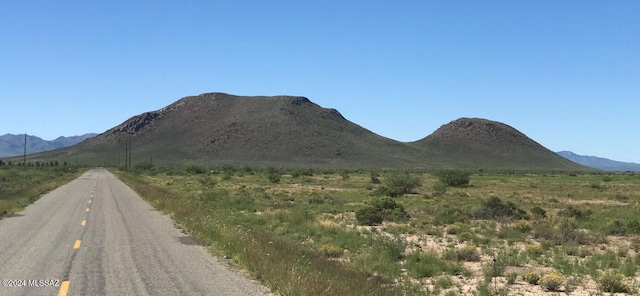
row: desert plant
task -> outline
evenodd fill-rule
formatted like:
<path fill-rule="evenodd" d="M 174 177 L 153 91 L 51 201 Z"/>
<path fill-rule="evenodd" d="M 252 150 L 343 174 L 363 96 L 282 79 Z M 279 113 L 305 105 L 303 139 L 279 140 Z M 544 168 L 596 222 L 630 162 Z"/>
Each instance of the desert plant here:
<path fill-rule="evenodd" d="M 382 213 L 374 207 L 368 207 L 362 208 L 356 211 L 356 219 L 359 225 L 365 225 L 372 226 L 380 224 L 383 220 Z"/>
<path fill-rule="evenodd" d="M 530 254 L 535 256 L 539 256 L 543 254 L 544 250 L 542 246 L 539 244 L 528 244 L 525 246 L 525 250 Z"/>
<path fill-rule="evenodd" d="M 523 219 L 519 220 L 515 223 L 514 228 L 523 233 L 529 233 L 532 229 L 532 224 L 528 220 L 524 220 Z"/>
<path fill-rule="evenodd" d="M 415 176 L 408 173 L 402 174 L 396 174 L 389 176 L 385 182 L 390 191 L 396 193 L 401 193 L 397 196 L 404 194 L 413 193 L 414 190 L 422 185 L 422 180 L 419 176 Z"/>
<path fill-rule="evenodd" d="M 190 165 L 186 167 L 185 171 L 190 174 L 203 174 L 206 172 L 205 168 L 197 165 Z"/>
<path fill-rule="evenodd" d="M 381 182 L 379 178 L 379 177 L 378 173 L 372 171 L 370 174 L 370 179 L 372 184 L 380 184 Z"/>
<path fill-rule="evenodd" d="M 516 272 L 511 272 L 507 274 L 507 283 L 511 285 L 512 284 L 514 284 L 517 279 L 518 275 Z"/>
<path fill-rule="evenodd" d="M 476 246 L 474 245 L 468 245 L 463 248 L 456 250 L 456 257 L 458 261 L 475 262 L 479 262 L 481 258 Z"/>
<path fill-rule="evenodd" d="M 540 274 L 536 272 L 530 272 L 528 273 L 527 273 L 522 276 L 523 280 L 530 284 L 534 285 L 538 285 L 538 284 L 540 280 Z"/>
<path fill-rule="evenodd" d="M 631 287 L 626 281 L 623 275 L 619 273 L 612 271 L 606 271 L 598 277 L 598 283 L 600 287 L 604 292 L 615 293 L 631 293 Z"/>
<path fill-rule="evenodd" d="M 268 178 L 270 182 L 275 183 L 279 183 L 281 178 L 281 177 L 280 173 L 276 172 L 272 172 L 268 174 Z"/>
<path fill-rule="evenodd" d="M 433 191 L 433 195 L 437 197 L 438 196 L 442 196 L 446 193 L 447 187 L 445 184 L 439 181 L 432 186 Z"/>
<path fill-rule="evenodd" d="M 527 219 L 529 218 L 525 210 L 522 209 L 513 203 L 509 201 L 505 203 L 499 198 L 495 196 L 491 196 L 488 200 L 483 201 L 481 207 L 477 210 L 475 214 L 476 218 L 483 219 L 489 219 L 503 217 L 507 217 L 515 219 Z"/>
<path fill-rule="evenodd" d="M 339 257 L 343 255 L 343 250 L 338 246 L 334 244 L 328 243 L 327 243 L 320 245 L 318 248 L 319 253 L 320 253 L 325 256 L 331 258 L 335 258 Z"/>
<path fill-rule="evenodd" d="M 468 185 L 470 182 L 470 173 L 468 172 L 457 170 L 445 170 L 435 173 L 438 178 L 440 182 L 448 186 L 454 186 L 452 187 L 459 186 Z"/>
<path fill-rule="evenodd" d="M 397 203 L 393 199 L 386 197 L 374 198 L 369 206 L 359 210 L 356 213 L 356 219 L 360 225 L 375 225 L 379 224 L 384 220 L 399 222 L 409 220 L 409 215 L 405 210 L 403 206 Z"/>
<path fill-rule="evenodd" d="M 560 287 L 561 287 L 565 280 L 565 277 L 561 274 L 554 272 L 552 273 L 546 274 L 540 278 L 539 283 L 540 286 L 549 291 L 559 291 Z"/>
<path fill-rule="evenodd" d="M 536 217 L 539 218 L 545 218 L 546 216 L 546 211 L 538 206 L 535 206 L 535 207 L 531 209 L 531 213 Z"/>

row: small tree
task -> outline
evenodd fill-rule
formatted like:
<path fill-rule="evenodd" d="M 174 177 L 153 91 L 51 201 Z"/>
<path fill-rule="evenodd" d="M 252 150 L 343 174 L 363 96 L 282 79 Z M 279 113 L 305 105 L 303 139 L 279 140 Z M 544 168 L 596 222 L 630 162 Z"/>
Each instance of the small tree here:
<path fill-rule="evenodd" d="M 435 174 L 443 184 L 454 187 L 468 185 L 470 181 L 470 173 L 468 172 L 456 170 L 445 170 L 438 172 Z"/>
<path fill-rule="evenodd" d="M 394 174 L 389 176 L 385 181 L 385 186 L 380 187 L 375 193 L 377 195 L 396 197 L 401 196 L 405 194 L 412 193 L 414 190 L 422 185 L 422 181 L 420 177 L 412 175 L 408 173 L 401 174 Z"/>
<path fill-rule="evenodd" d="M 356 212 L 356 219 L 360 225 L 375 225 L 379 224 L 384 220 L 399 222 L 405 221 L 410 218 L 409 214 L 405 211 L 404 207 L 391 198 L 385 197 L 380 198 L 374 198 L 369 206 L 361 209 Z"/>

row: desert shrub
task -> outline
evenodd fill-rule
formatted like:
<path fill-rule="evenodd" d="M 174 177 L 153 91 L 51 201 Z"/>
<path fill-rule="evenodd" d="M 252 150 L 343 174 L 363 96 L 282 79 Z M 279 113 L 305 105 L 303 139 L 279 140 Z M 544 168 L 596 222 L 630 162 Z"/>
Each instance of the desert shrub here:
<path fill-rule="evenodd" d="M 538 256 L 543 254 L 544 250 L 542 246 L 539 244 L 531 243 L 533 244 L 527 244 L 525 247 L 526 252 L 532 255 Z"/>
<path fill-rule="evenodd" d="M 627 222 L 627 229 L 628 233 L 636 234 L 640 234 L 640 221 L 636 220 L 632 220 Z"/>
<path fill-rule="evenodd" d="M 518 220 L 513 227 L 522 233 L 527 233 L 531 231 L 532 229 L 532 223 L 527 220 Z"/>
<path fill-rule="evenodd" d="M 539 218 L 545 218 L 546 216 L 546 211 L 538 206 L 535 206 L 535 207 L 531 209 L 531 213 L 535 216 Z"/>
<path fill-rule="evenodd" d="M 539 283 L 540 286 L 549 291 L 558 291 L 560 287 L 561 287 L 565 280 L 565 277 L 561 274 L 554 272 L 552 273 L 546 274 L 540 278 Z"/>
<path fill-rule="evenodd" d="M 619 273 L 612 271 L 607 271 L 603 273 L 598 277 L 598 283 L 600 287 L 604 292 L 615 293 L 631 293 L 631 287 L 626 281 L 623 275 Z"/>
<path fill-rule="evenodd" d="M 394 199 L 388 198 L 383 197 L 381 198 L 374 198 L 371 204 L 372 208 L 373 207 L 382 214 L 383 219 L 395 222 L 400 222 L 405 221 L 410 218 L 408 213 L 407 213 L 402 205 L 398 204 Z"/>
<path fill-rule="evenodd" d="M 342 256 L 343 254 L 343 250 L 338 246 L 334 244 L 326 243 L 321 245 L 318 248 L 318 252 L 327 257 L 332 258 L 337 258 Z"/>
<path fill-rule="evenodd" d="M 433 195 L 437 197 L 438 196 L 442 196 L 446 193 L 447 187 L 445 184 L 439 181 L 432 186 L 433 191 Z"/>
<path fill-rule="evenodd" d="M 381 182 L 379 178 L 379 177 L 378 173 L 372 171 L 370 174 L 370 179 L 372 184 L 380 184 Z"/>
<path fill-rule="evenodd" d="M 449 234 L 455 235 L 462 232 L 463 228 L 462 224 L 460 223 L 455 223 L 451 225 L 450 224 L 447 228 L 446 226 L 446 233 Z"/>
<path fill-rule="evenodd" d="M 391 192 L 400 193 L 398 196 L 409 193 L 413 193 L 414 190 L 422 185 L 422 180 L 419 176 L 415 176 L 408 173 L 402 174 L 394 174 L 388 177 L 385 183 Z"/>
<path fill-rule="evenodd" d="M 456 258 L 458 261 L 475 262 L 479 262 L 481 258 L 480 254 L 475 245 L 468 245 L 468 246 L 456 250 Z"/>
<path fill-rule="evenodd" d="M 268 178 L 270 182 L 275 183 L 279 183 L 281 178 L 281 176 L 279 172 L 270 172 L 272 173 L 268 173 Z"/>
<path fill-rule="evenodd" d="M 203 174 L 207 171 L 206 170 L 204 167 L 196 165 L 190 165 L 186 167 L 185 171 L 190 174 Z"/>
<path fill-rule="evenodd" d="M 588 219 L 593 212 L 589 209 L 585 210 L 581 210 L 570 205 L 568 208 L 559 211 L 557 215 L 567 217 L 572 217 L 578 220 L 584 220 Z"/>
<path fill-rule="evenodd" d="M 540 274 L 536 272 L 530 272 L 528 273 L 527 273 L 522 276 L 523 280 L 530 284 L 534 285 L 538 285 L 538 284 L 540 280 Z"/>
<path fill-rule="evenodd" d="M 401 188 L 397 187 L 393 187 L 381 186 L 373 192 L 373 195 L 377 196 L 381 196 L 398 197 L 403 195 L 404 193 Z"/>
<path fill-rule="evenodd" d="M 518 275 L 516 272 L 511 272 L 507 274 L 507 283 L 511 285 L 512 284 L 514 284 L 517 279 Z"/>
<path fill-rule="evenodd" d="M 612 219 L 614 220 L 610 220 L 606 221 L 605 226 L 605 232 L 610 235 L 625 235 L 627 232 L 627 228 L 624 222 L 618 219 Z"/>
<path fill-rule="evenodd" d="M 439 276 L 443 274 L 458 275 L 462 274 L 465 270 L 459 263 L 444 260 L 434 253 L 429 253 L 415 252 L 408 255 L 406 259 L 406 267 L 410 274 L 418 278 Z"/>
<path fill-rule="evenodd" d="M 142 172 L 147 171 L 151 171 L 154 167 L 152 163 L 147 161 L 139 163 L 137 163 L 134 167 L 134 171 L 139 173 Z"/>
<path fill-rule="evenodd" d="M 409 219 L 409 215 L 405 210 L 403 206 L 397 203 L 393 199 L 386 197 L 374 198 L 369 206 L 361 209 L 356 212 L 356 219 L 360 225 L 375 225 L 379 224 L 384 220 L 399 222 L 405 221 Z"/>
<path fill-rule="evenodd" d="M 488 200 L 483 201 L 481 206 L 475 213 L 475 217 L 479 219 L 491 219 L 495 218 L 506 217 L 516 219 L 527 219 L 529 218 L 525 210 L 522 209 L 513 203 L 509 201 L 505 203 L 499 198 L 495 196 L 491 196 Z"/>
<path fill-rule="evenodd" d="M 457 170 L 444 170 L 436 173 L 435 175 L 438 177 L 439 181 L 447 186 L 454 186 L 452 187 L 459 186 L 468 185 L 470 181 L 470 173 L 468 172 Z"/>
<path fill-rule="evenodd" d="M 469 221 L 471 216 L 467 212 L 462 209 L 451 207 L 448 207 L 436 212 L 433 218 L 434 224 L 439 225 L 443 225 L 452 224 L 458 222 L 463 223 Z"/>
<path fill-rule="evenodd" d="M 383 220 L 382 213 L 375 208 L 370 206 L 368 207 L 362 208 L 356 211 L 356 219 L 359 225 L 365 225 L 372 226 L 380 224 Z"/>

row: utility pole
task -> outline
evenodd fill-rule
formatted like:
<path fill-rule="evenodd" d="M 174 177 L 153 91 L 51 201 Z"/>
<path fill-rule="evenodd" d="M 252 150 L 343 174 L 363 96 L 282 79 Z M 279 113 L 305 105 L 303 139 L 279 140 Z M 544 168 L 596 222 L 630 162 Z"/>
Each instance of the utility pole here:
<path fill-rule="evenodd" d="M 128 148 L 129 142 L 127 139 L 125 142 L 125 163 L 124 165 L 125 169 L 128 169 L 128 156 L 129 150 Z"/>
<path fill-rule="evenodd" d="M 27 142 L 27 133 L 25 133 L 24 138 L 24 146 L 23 161 L 23 165 L 26 166 L 26 158 Z"/>

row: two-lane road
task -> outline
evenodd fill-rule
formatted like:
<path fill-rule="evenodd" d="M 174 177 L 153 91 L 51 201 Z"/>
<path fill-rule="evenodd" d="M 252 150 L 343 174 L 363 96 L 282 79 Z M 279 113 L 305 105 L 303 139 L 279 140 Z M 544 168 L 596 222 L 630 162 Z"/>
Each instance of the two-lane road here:
<path fill-rule="evenodd" d="M 95 169 L 42 197 L 23 211 L 0 220 L 0 295 L 269 295 L 266 288 L 248 279 L 209 254 L 206 248 L 195 244 L 175 227 L 170 219 L 153 209 L 128 187 L 104 169 Z"/>

